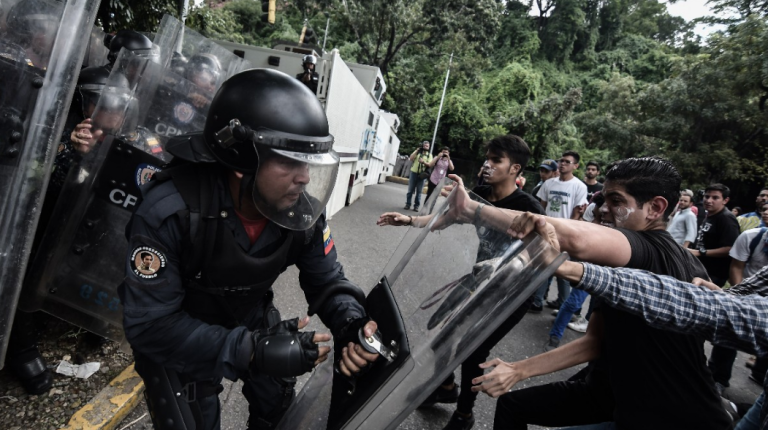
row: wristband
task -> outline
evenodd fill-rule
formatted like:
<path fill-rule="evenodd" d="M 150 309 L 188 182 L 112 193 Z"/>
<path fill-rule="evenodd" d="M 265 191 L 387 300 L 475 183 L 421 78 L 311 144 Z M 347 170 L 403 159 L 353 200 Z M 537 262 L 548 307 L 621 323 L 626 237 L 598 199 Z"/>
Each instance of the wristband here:
<path fill-rule="evenodd" d="M 411 216 L 409 216 L 409 222 L 405 225 L 412 225 L 412 223 L 413 217 Z"/>
<path fill-rule="evenodd" d="M 707 254 L 707 250 L 705 248 L 701 248 L 699 251 L 701 256 L 706 256 Z"/>

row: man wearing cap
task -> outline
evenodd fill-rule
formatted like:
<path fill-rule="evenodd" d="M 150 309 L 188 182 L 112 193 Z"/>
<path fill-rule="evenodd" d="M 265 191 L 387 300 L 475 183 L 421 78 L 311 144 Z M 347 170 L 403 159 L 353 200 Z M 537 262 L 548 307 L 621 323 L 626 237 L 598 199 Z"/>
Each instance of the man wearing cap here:
<path fill-rule="evenodd" d="M 556 177 L 558 173 L 558 166 L 556 161 L 552 159 L 547 159 L 542 162 L 539 168 L 540 181 L 539 182 L 532 191 L 530 195 L 536 196 L 541 186 L 549 179 Z"/>

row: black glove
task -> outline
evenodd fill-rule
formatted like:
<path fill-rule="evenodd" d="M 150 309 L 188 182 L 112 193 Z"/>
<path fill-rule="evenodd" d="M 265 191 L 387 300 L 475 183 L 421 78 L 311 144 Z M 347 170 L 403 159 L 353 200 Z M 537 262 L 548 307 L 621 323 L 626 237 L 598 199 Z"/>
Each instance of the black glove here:
<path fill-rule="evenodd" d="M 249 366 L 252 373 L 261 373 L 276 377 L 284 378 L 298 376 L 311 371 L 314 367 L 319 355 L 318 346 L 313 340 L 315 332 L 298 332 L 298 326 L 299 318 L 284 320 L 267 329 L 255 330 L 252 334 L 254 345 L 253 355 Z"/>

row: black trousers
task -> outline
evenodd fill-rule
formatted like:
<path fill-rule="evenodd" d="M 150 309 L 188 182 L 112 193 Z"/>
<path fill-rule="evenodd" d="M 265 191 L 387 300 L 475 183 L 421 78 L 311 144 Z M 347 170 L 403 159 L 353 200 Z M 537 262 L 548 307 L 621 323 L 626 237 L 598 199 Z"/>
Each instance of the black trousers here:
<path fill-rule="evenodd" d="M 582 380 L 557 382 L 514 391 L 500 397 L 497 402 L 493 430 L 516 430 L 527 429 L 529 424 L 552 427 L 561 427 L 594 424 L 613 421 L 614 401 L 607 377 L 601 372 L 592 372 Z"/>
<path fill-rule="evenodd" d="M 714 345 L 708 362 L 708 366 L 712 374 L 714 381 L 719 383 L 725 387 L 729 387 L 729 382 L 732 375 L 732 368 L 738 352 L 734 349 Z M 763 381 L 768 367 L 768 356 L 758 357 L 752 370 L 752 376 L 759 381 Z"/>
<path fill-rule="evenodd" d="M 479 393 L 472 391 L 472 380 L 482 375 L 485 371 L 478 366 L 487 360 L 493 347 L 507 335 L 524 317 L 533 301 L 533 296 L 531 296 L 496 329 L 461 365 L 461 372 L 460 393 L 457 405 L 457 410 L 462 413 L 467 414 L 472 413 L 474 404 Z M 455 376 L 451 374 L 442 385 L 450 385 L 454 380 Z"/>

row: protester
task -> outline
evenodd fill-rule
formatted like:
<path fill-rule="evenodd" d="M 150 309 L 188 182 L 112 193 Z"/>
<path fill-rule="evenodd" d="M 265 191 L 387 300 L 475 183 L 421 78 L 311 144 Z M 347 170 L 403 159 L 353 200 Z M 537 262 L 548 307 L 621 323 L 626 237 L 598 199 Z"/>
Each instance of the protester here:
<path fill-rule="evenodd" d="M 572 174 L 579 167 L 580 155 L 574 151 L 567 151 L 562 154 L 558 164 L 559 177 L 546 180 L 535 196 L 538 197 L 548 216 L 565 219 L 579 219 L 583 210 L 588 202 L 586 198 L 588 193 L 586 185 Z M 546 302 L 547 306 L 553 309 L 559 309 L 567 299 L 570 292 L 570 286 L 566 280 L 557 279 L 558 295 L 557 300 Z M 558 345 L 550 345 L 554 348 Z M 546 297 L 546 292 L 542 295 Z"/>
<path fill-rule="evenodd" d="M 548 159 L 543 161 L 539 168 L 539 172 L 540 180 L 534 188 L 531 193 L 535 198 L 537 195 L 539 190 L 543 184 L 543 183 L 552 178 L 556 177 L 558 170 L 558 166 L 557 162 L 551 159 Z"/>
<path fill-rule="evenodd" d="M 454 171 L 454 166 L 452 161 L 450 158 L 450 149 L 447 147 L 443 147 L 440 152 L 428 165 L 433 169 L 427 183 L 428 190 L 424 201 L 428 200 L 439 182 L 447 175 L 449 171 Z"/>
<path fill-rule="evenodd" d="M 766 223 L 763 221 L 759 212 L 762 204 L 768 201 L 768 187 L 763 187 L 756 198 L 756 210 L 742 215 L 737 218 L 740 226 L 740 231 L 743 232 L 747 230 L 759 227 L 765 227 Z"/>
<path fill-rule="evenodd" d="M 418 148 L 410 155 L 409 160 L 413 162 L 410 171 L 408 188 L 404 210 L 409 210 L 411 207 L 411 199 L 415 192 L 414 206 L 413 210 L 418 212 L 421 200 L 420 200 L 424 182 L 428 177 L 427 173 L 428 165 L 434 159 L 429 151 L 430 145 L 429 141 L 423 141 L 420 147 Z"/>
<path fill-rule="evenodd" d="M 474 187 L 473 192 L 497 207 L 541 214 L 543 210 L 537 200 L 517 187 L 516 180 L 525 167 L 531 155 L 531 150 L 523 139 L 514 135 L 506 135 L 497 137 L 488 142 L 483 173 L 486 185 Z M 458 403 L 456 410 L 444 430 L 468 430 L 473 426 L 475 419 L 472 412 L 477 395 L 472 389 L 472 379 L 483 374 L 479 366 L 487 359 L 491 350 L 524 316 L 532 301 L 531 296 L 504 322 L 461 364 L 461 391 L 454 381 L 453 373 L 421 406 L 430 406 L 436 403 Z M 412 217 L 393 212 L 382 214 L 376 224 L 381 225 L 411 225 L 422 227 L 426 225 L 433 215 Z M 497 242 L 499 233 L 490 231 L 477 231 L 480 239 L 477 261 L 483 261 L 496 257 L 489 252 L 492 244 Z"/>
<path fill-rule="evenodd" d="M 594 194 L 599 191 L 603 190 L 603 184 L 597 181 L 597 178 L 600 173 L 600 168 L 596 161 L 589 161 L 586 166 L 585 175 L 585 180 L 584 182 L 587 188 L 587 201 L 591 202 Z"/>
<path fill-rule="evenodd" d="M 667 230 L 676 242 L 685 248 L 695 241 L 697 230 L 697 226 L 696 217 L 691 210 L 693 194 L 691 190 L 683 190 L 680 195 L 678 206 L 678 211 L 670 221 L 667 227 Z"/>
<path fill-rule="evenodd" d="M 545 351 L 556 348 L 559 344 L 564 334 L 565 328 L 568 327 L 576 331 L 584 333 L 588 327 L 588 323 L 589 313 L 586 318 L 578 316 L 575 321 L 571 321 L 573 316 L 580 311 L 588 295 L 584 292 L 580 290 L 572 291 L 568 298 L 560 308 L 550 331 L 548 342 L 545 346 Z M 601 224 L 602 220 L 600 209 L 605 201 L 600 190 L 593 198 L 594 202 L 590 204 L 585 212 L 585 216 L 588 212 L 592 223 Z"/>
<path fill-rule="evenodd" d="M 499 397 L 494 425 L 498 429 L 523 429 L 532 424 L 555 427 L 613 422 L 622 430 L 643 429 L 731 429 L 731 419 L 723 409 L 704 358 L 703 345 L 697 336 L 652 329 L 636 316 L 598 304 L 592 314 L 586 335 L 552 351 L 514 363 L 505 363 L 498 359 L 483 363 L 483 368 L 496 367 L 475 383 L 497 379 L 503 386 L 493 394 Z M 562 249 L 576 259 L 614 267 L 623 266 L 642 269 L 688 281 L 697 276 L 706 276 L 706 271 L 700 263 L 674 241 L 666 230 L 666 220 L 679 196 L 681 178 L 674 166 L 662 159 L 651 157 L 622 160 L 607 170 L 604 191 L 606 201 L 601 210 L 603 226 L 548 217 Z M 488 210 L 480 215 L 483 221 L 516 237 L 522 237 L 531 232 L 540 216 L 505 211 L 500 216 Z M 571 367 L 597 358 L 584 379 L 549 384 L 508 392 L 518 381 Z M 445 222 L 434 226 L 441 229 L 447 222 L 469 222 L 478 206 L 458 192 Z M 484 385 L 472 389 L 486 391 Z M 515 217 L 511 225 L 508 216 Z"/>
<path fill-rule="evenodd" d="M 740 231 L 738 222 L 731 212 L 725 209 L 728 201 L 730 192 L 729 188 L 721 184 L 712 184 L 705 189 L 704 200 L 704 206 L 706 210 L 705 218 L 699 228 L 695 245 L 688 250 L 700 260 L 706 269 L 710 279 L 719 286 L 723 286 L 729 277 L 730 258 L 728 254 Z"/>
<path fill-rule="evenodd" d="M 731 212 L 732 214 L 737 217 L 741 215 L 742 211 L 741 207 L 737 206 L 733 208 L 732 207 Z"/>

